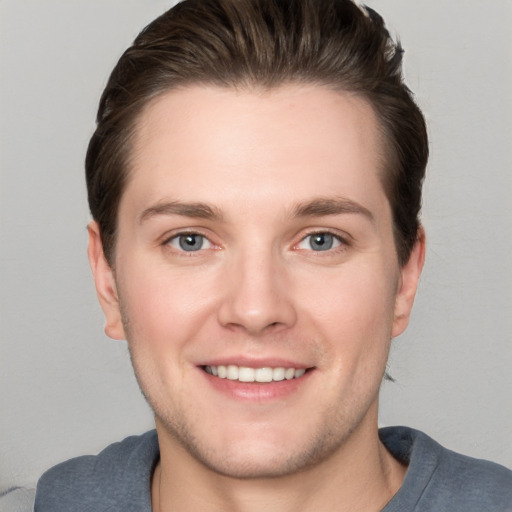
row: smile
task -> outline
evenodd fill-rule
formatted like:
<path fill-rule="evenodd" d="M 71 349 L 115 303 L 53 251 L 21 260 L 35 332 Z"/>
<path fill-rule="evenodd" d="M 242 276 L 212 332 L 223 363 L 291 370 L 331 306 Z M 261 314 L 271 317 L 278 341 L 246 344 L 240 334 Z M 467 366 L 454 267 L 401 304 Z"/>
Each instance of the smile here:
<path fill-rule="evenodd" d="M 306 373 L 306 369 L 302 368 L 301 369 L 278 367 L 273 368 L 269 367 L 254 368 L 232 365 L 220 365 L 216 366 L 208 365 L 203 367 L 207 373 L 216 377 L 229 380 L 249 383 L 252 382 L 264 383 L 275 382 L 300 378 Z"/>

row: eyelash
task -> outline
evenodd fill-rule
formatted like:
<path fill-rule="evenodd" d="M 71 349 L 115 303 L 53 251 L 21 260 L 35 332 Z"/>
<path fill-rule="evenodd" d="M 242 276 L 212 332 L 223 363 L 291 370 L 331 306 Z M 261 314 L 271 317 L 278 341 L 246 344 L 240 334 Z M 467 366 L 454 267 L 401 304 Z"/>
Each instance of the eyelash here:
<path fill-rule="evenodd" d="M 304 249 L 302 250 L 307 250 L 312 253 L 316 256 L 321 256 L 322 253 L 331 254 L 341 252 L 346 250 L 350 245 L 349 241 L 344 237 L 332 231 L 328 230 L 317 230 L 308 233 L 300 239 L 300 240 L 294 247 L 298 248 L 298 246 L 304 242 L 309 238 L 316 236 L 323 235 L 328 235 L 332 237 L 339 245 L 322 250 Z"/>
<path fill-rule="evenodd" d="M 294 249 L 307 251 L 318 256 L 322 255 L 322 253 L 331 254 L 345 251 L 350 244 L 348 240 L 337 233 L 327 230 L 317 230 L 305 234 L 293 247 Z M 191 256 L 195 253 L 201 253 L 206 250 L 218 248 L 205 234 L 197 231 L 183 231 L 181 232 L 175 233 L 165 239 L 162 243 L 163 246 L 169 248 L 179 255 L 187 256 Z M 327 235 L 333 238 L 334 242 L 338 244 L 333 247 L 329 247 L 324 250 L 302 249 L 298 247 L 308 239 L 320 235 Z M 187 236 L 193 236 L 200 237 L 211 246 L 206 248 L 201 247 L 196 250 L 187 251 L 181 247 L 181 249 L 171 246 L 171 242 L 175 240 L 177 241 L 182 237 L 186 237 Z"/>
<path fill-rule="evenodd" d="M 169 236 L 162 242 L 162 246 L 170 248 L 177 254 L 187 256 L 191 256 L 195 253 L 199 253 L 205 250 L 211 249 L 216 247 L 214 243 L 204 234 L 197 231 L 182 231 Z M 196 250 L 188 251 L 181 249 L 176 248 L 171 246 L 171 242 L 175 240 L 179 241 L 180 238 L 189 236 L 200 237 L 207 242 L 212 246 L 205 249 L 202 247 Z"/>

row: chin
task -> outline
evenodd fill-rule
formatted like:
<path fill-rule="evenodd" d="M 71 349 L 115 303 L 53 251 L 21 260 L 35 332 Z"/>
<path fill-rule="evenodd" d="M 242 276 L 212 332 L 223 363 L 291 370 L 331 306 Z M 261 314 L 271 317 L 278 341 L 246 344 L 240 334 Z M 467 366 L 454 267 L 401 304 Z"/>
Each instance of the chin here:
<path fill-rule="evenodd" d="M 160 429 L 164 429 L 173 446 L 179 450 L 180 455 L 193 460 L 214 473 L 235 479 L 263 479 L 283 477 L 307 470 L 323 462 L 336 452 L 350 434 L 350 429 L 334 429 L 330 429 L 324 424 L 312 432 L 307 429 L 301 431 L 289 425 L 284 429 L 278 429 L 278 432 L 271 433 L 271 428 L 252 431 L 245 436 L 231 432 L 222 432 L 222 439 L 212 439 L 212 432 L 196 432 L 184 425 L 176 425 L 169 422 L 160 420 Z M 208 446 L 204 440 L 208 439 Z"/>
<path fill-rule="evenodd" d="M 301 471 L 313 466 L 318 462 L 312 454 L 307 452 L 291 453 L 276 453 L 276 449 L 271 454 L 268 446 L 262 447 L 255 446 L 250 450 L 240 450 L 235 453 L 233 449 L 229 454 L 211 453 L 206 453 L 196 447 L 189 447 L 189 453 L 205 467 L 214 472 L 229 478 L 244 479 L 264 479 L 284 477 Z"/>

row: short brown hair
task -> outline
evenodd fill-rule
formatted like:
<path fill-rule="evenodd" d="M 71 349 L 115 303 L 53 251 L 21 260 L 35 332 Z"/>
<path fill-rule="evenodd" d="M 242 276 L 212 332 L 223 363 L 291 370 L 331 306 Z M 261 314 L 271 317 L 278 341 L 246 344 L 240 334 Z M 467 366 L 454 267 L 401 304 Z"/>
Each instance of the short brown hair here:
<path fill-rule="evenodd" d="M 100 101 L 96 129 L 90 141 L 86 159 L 86 174 L 89 204 L 93 218 L 99 223 L 105 256 L 113 265 L 119 203 L 129 176 L 130 153 L 136 122 L 145 106 L 154 98 L 176 87 L 194 84 L 207 84 L 225 87 L 275 87 L 287 83 L 304 83 L 324 85 L 342 91 L 354 92 L 369 101 L 377 115 L 385 141 L 386 159 L 383 186 L 392 209 L 395 243 L 400 264 L 407 261 L 418 234 L 422 184 L 428 157 L 428 139 L 424 119 L 402 77 L 402 47 L 392 40 L 381 17 L 369 7 L 359 7 L 350 0 L 184 0 L 155 20 L 142 31 L 122 56 L 113 71 Z"/>

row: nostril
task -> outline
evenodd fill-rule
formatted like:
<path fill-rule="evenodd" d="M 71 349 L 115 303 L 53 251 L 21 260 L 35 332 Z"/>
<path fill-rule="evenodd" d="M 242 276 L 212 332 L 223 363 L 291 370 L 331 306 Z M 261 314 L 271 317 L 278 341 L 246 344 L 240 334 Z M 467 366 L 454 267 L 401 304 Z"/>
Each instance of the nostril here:
<path fill-rule="evenodd" d="M 218 320 L 221 325 L 232 330 L 242 330 L 253 335 L 260 335 L 264 333 L 274 333 L 283 328 L 291 327 L 296 322 L 296 312 L 291 302 L 287 300 L 279 300 L 268 293 L 258 293 L 258 286 L 247 289 L 242 286 L 227 295 L 219 306 L 218 313 Z"/>

